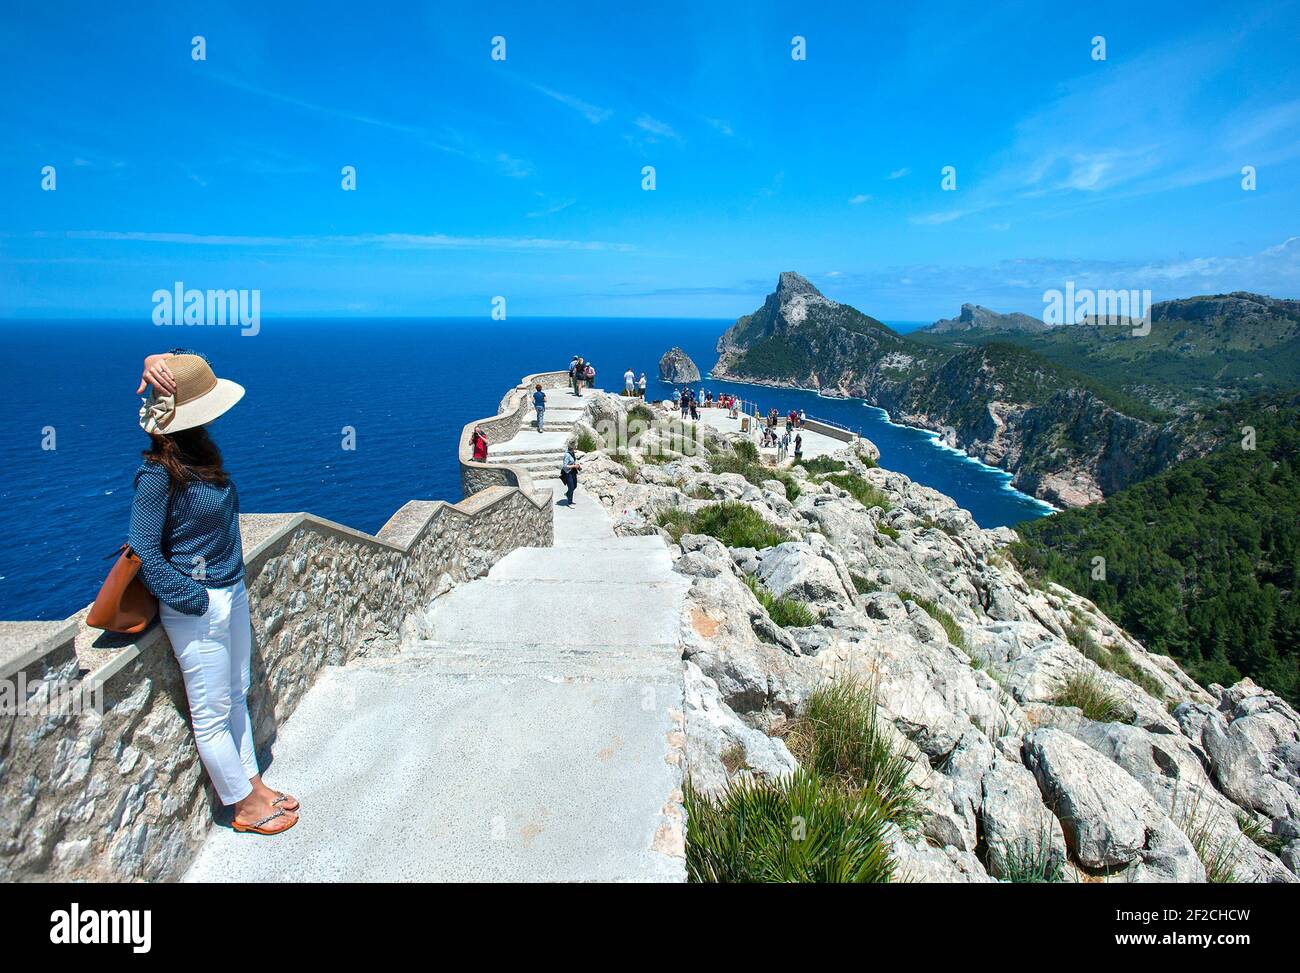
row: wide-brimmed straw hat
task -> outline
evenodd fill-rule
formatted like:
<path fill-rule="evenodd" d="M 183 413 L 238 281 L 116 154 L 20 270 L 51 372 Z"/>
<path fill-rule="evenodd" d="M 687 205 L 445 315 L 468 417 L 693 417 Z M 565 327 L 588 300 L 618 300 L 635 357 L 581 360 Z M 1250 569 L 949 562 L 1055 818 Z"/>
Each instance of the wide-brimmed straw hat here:
<path fill-rule="evenodd" d="M 206 361 L 199 355 L 179 354 L 167 357 L 166 364 L 173 377 L 176 387 L 175 395 L 163 395 L 154 387 L 151 396 L 140 409 L 140 425 L 147 433 L 170 434 L 204 425 L 216 419 L 232 407 L 243 397 L 245 390 L 241 385 L 226 379 L 217 378 Z"/>

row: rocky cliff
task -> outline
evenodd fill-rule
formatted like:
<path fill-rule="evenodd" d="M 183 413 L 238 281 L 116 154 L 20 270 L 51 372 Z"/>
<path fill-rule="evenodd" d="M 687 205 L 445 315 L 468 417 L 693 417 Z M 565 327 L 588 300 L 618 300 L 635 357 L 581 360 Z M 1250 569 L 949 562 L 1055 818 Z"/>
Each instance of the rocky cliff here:
<path fill-rule="evenodd" d="M 697 366 L 681 347 L 673 347 L 661 357 L 659 364 L 659 373 L 661 380 L 676 384 L 698 382 L 701 378 L 701 374 Z"/>
<path fill-rule="evenodd" d="M 1094 382 L 1016 344 L 993 343 L 964 347 L 942 347 L 908 339 L 853 308 L 828 299 L 799 274 L 782 273 L 777 288 L 760 309 L 738 320 L 718 341 L 717 377 L 767 384 L 793 386 L 860 398 L 887 410 L 896 420 L 938 432 L 949 445 L 1013 474 L 1016 488 L 1058 505 L 1082 506 L 1135 482 L 1187 455 L 1199 455 L 1198 448 L 1181 437 L 1176 429 L 1123 412 Z M 971 310 L 971 323 L 987 319 Z"/>
<path fill-rule="evenodd" d="M 1058 585 L 1036 586 L 1005 552 L 1015 532 L 981 529 L 951 499 L 874 464 L 875 448 L 863 441 L 836 454 L 841 473 L 811 474 L 799 466 L 779 471 L 744 465 L 737 435 L 704 431 L 699 456 L 663 451 L 673 434 L 652 430 L 614 455 L 593 453 L 584 461 L 583 488 L 609 507 L 619 534 L 660 534 L 672 553 L 675 570 L 693 582 L 681 618 L 686 675 L 685 750 L 692 785 L 714 793 L 739 780 L 781 780 L 799 765 L 785 737 L 814 689 L 841 677 L 870 679 L 878 701 L 877 720 L 907 758 L 920 814 L 890 832 L 890 849 L 902 877 L 933 881 L 1025 880 L 1025 869 L 1055 881 L 1295 881 L 1300 862 L 1300 716 L 1278 697 L 1246 681 L 1231 687 L 1197 685 L 1170 658 L 1150 653 L 1087 600 Z M 755 513 L 771 532 L 763 546 L 730 547 L 711 534 L 727 501 Z M 598 394 L 580 426 L 616 427 L 626 404 Z M 805 624 L 779 624 L 768 606 L 776 597 L 808 608 Z"/>

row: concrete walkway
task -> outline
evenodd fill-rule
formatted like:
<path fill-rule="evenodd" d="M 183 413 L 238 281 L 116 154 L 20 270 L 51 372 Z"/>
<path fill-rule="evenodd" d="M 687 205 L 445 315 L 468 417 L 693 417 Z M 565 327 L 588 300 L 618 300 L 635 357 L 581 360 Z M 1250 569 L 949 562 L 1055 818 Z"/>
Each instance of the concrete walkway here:
<path fill-rule="evenodd" d="M 428 639 L 408 645 L 400 656 L 326 669 L 280 732 L 267 781 L 298 796 L 304 806 L 299 824 L 283 835 L 266 838 L 214 827 L 187 876 L 190 881 L 684 881 L 678 797 L 681 780 L 680 723 L 682 680 L 678 625 L 688 580 L 672 572 L 669 554 L 659 537 L 616 538 L 605 510 L 579 489 L 576 506 L 554 505 L 555 547 L 516 550 L 496 564 L 486 577 L 459 586 L 434 601 L 426 616 Z"/>
<path fill-rule="evenodd" d="M 803 459 L 811 459 L 838 451 L 847 445 L 844 441 L 804 428 L 794 432 L 802 436 Z M 728 432 L 740 432 L 741 424 L 739 419 L 730 419 L 728 410 L 720 408 L 700 408 L 700 421 L 719 431 Z M 775 458 L 777 452 L 776 448 L 761 448 L 760 452 L 762 456 Z M 779 436 L 784 434 L 784 417 L 777 430 Z M 793 463 L 793 445 L 788 462 Z M 751 416 L 751 430 L 756 427 Z M 751 435 L 757 445 L 758 439 Z M 793 444 L 794 434 L 790 438 Z"/>

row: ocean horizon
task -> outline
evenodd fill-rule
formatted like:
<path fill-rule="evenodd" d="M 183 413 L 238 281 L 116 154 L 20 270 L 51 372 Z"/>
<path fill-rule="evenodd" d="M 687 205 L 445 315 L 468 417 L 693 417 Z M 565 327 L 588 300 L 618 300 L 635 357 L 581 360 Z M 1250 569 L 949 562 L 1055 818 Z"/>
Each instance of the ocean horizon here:
<path fill-rule="evenodd" d="M 211 427 L 238 487 L 242 512 L 309 512 L 373 534 L 409 499 L 461 500 L 456 442 L 464 423 L 495 414 L 502 395 L 527 373 L 563 369 L 575 353 L 596 363 L 598 387 L 616 389 L 626 368 L 647 374 L 651 398 L 669 396 L 674 386 L 658 381 L 657 361 L 668 348 L 681 345 L 705 374 L 716 362 L 715 340 L 732 321 L 712 318 L 631 318 L 515 317 L 497 323 L 480 318 L 264 318 L 257 336 L 241 336 L 238 327 L 162 327 L 136 319 L 8 319 L 0 324 L 0 348 L 34 377 L 0 390 L 0 460 L 4 467 L 0 522 L 11 541 L 0 554 L 0 619 L 65 618 L 89 603 L 128 529 L 133 473 L 148 440 L 135 423 L 140 401 L 134 393 L 144 355 L 180 346 L 207 354 L 216 372 L 247 387 L 245 400 Z M 716 393 L 730 391 L 767 408 L 794 409 L 856 430 L 881 448 L 881 465 L 951 496 L 984 527 L 1011 525 L 1052 512 L 1049 506 L 1010 487 L 1010 476 L 947 447 L 932 432 L 892 423 L 882 411 L 859 400 L 705 378 L 700 385 Z M 348 429 L 354 430 L 355 449 L 344 449 Z"/>

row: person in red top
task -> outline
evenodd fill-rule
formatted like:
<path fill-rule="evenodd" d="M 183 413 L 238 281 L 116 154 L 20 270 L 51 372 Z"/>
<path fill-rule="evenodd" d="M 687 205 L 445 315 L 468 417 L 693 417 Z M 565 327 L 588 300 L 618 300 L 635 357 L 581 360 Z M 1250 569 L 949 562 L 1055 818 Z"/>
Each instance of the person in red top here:
<path fill-rule="evenodd" d="M 488 454 L 488 442 L 480 427 L 475 427 L 472 435 L 473 459 L 478 462 L 485 462 Z"/>

